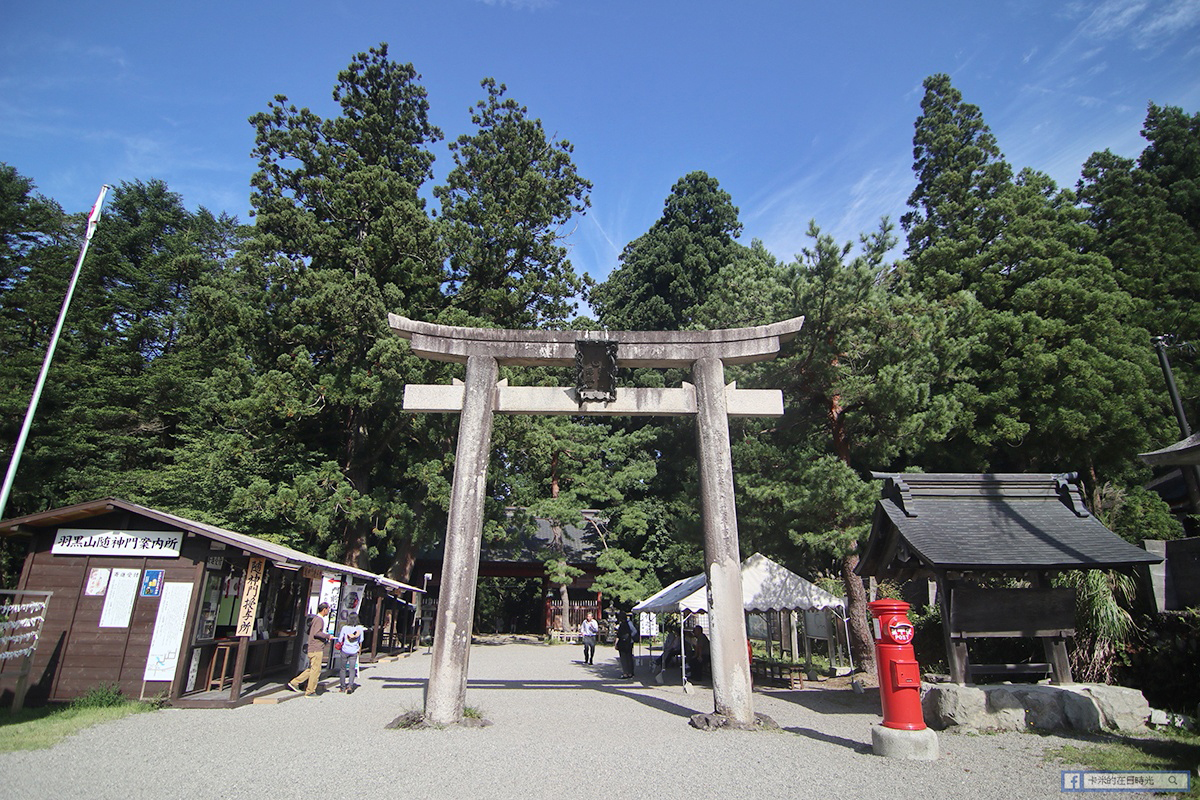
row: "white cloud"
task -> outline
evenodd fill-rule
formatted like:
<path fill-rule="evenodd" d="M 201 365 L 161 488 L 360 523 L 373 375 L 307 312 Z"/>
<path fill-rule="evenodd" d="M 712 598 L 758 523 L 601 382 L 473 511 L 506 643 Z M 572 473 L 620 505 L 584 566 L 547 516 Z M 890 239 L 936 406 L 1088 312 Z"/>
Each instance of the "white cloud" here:
<path fill-rule="evenodd" d="M 1144 0 L 1107 0 L 1096 7 L 1077 29 L 1080 36 L 1091 39 L 1110 39 L 1121 35 L 1133 27 L 1137 18 L 1145 9 L 1148 3 Z"/>
<path fill-rule="evenodd" d="M 1156 47 L 1168 40 L 1186 33 L 1200 24 L 1200 4 L 1193 0 L 1174 0 L 1176 2 L 1154 6 L 1154 13 L 1150 18 L 1139 25 L 1133 33 L 1133 41 L 1140 50 Z"/>

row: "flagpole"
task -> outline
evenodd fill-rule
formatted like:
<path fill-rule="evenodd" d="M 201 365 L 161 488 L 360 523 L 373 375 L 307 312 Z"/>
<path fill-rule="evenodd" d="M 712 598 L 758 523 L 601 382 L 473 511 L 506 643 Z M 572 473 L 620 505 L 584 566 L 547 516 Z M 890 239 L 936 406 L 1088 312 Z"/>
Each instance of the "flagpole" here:
<path fill-rule="evenodd" d="M 44 359 L 19 436 L 15 444 L 6 476 L 0 494 L 0 519 L 4 519 L 4 514 L 15 477 L 16 471 L 25 445 L 47 376 L 49 369 L 81 271 L 82 265 L 101 214 L 101 210 L 106 194 L 110 187 L 106 184 L 102 186 L 96 202 L 89 215 L 84 240 Z"/>

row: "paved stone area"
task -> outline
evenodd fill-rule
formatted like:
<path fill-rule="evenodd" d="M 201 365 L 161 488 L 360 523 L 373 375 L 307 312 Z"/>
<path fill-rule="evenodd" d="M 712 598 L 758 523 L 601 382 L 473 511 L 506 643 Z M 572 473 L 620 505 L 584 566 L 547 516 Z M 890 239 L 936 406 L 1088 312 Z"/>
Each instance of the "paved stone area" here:
<path fill-rule="evenodd" d="M 873 755 L 869 728 L 880 720 L 876 690 L 820 689 L 755 691 L 755 710 L 773 717 L 781 731 L 696 731 L 687 722 L 692 713 L 713 711 L 712 689 L 656 684 L 644 667 L 634 681 L 621 681 L 614 649 L 600 646 L 593 666 L 581 664 L 581 646 L 499 643 L 471 647 L 467 703 L 494 724 L 479 729 L 389 730 L 384 725 L 405 712 L 420 709 L 431 657 L 423 653 L 364 667 L 360 690 L 349 696 L 328 690 L 314 697 L 229 710 L 167 709 L 83 731 L 49 750 L 0 755 L 0 798 L 300 798 L 321 794 L 418 798 L 822 798 L 1038 798 L 1059 797 L 1063 765 L 1046 761 L 1043 750 L 1075 739 L 1017 733 L 980 736 L 939 733 L 940 758 L 933 762 L 905 762 Z"/>

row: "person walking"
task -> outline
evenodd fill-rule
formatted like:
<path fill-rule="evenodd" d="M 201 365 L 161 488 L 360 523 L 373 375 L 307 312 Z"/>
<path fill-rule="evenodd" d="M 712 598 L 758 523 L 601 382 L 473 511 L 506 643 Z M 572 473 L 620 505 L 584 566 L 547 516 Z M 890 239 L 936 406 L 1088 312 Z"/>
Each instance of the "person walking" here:
<path fill-rule="evenodd" d="M 584 651 L 584 664 L 593 664 L 593 662 L 598 633 L 598 624 L 591 612 L 587 612 L 585 619 L 581 624 L 580 630 Z"/>
<path fill-rule="evenodd" d="M 330 637 L 326 630 L 326 620 L 329 614 L 330 608 L 328 602 L 323 602 L 318 605 L 317 613 L 311 620 L 305 642 L 305 649 L 309 662 L 308 668 L 297 676 L 287 683 L 287 687 L 294 692 L 300 692 L 299 683 L 307 678 L 307 685 L 304 691 L 305 697 L 314 695 L 320 678 L 325 644 L 330 641 Z"/>
<path fill-rule="evenodd" d="M 362 645 L 365 628 L 360 623 L 358 613 L 352 612 L 348 615 L 346 623 L 339 632 L 337 641 L 340 645 L 341 664 L 340 671 L 340 685 L 339 690 L 344 693 L 353 693 L 357 687 L 358 660 Z"/>
<path fill-rule="evenodd" d="M 633 655 L 634 643 L 638 637 L 638 631 L 633 621 L 626 612 L 620 611 L 618 615 L 616 634 L 616 647 L 618 651 L 622 672 L 622 679 L 628 679 L 634 677 L 634 659 Z"/>

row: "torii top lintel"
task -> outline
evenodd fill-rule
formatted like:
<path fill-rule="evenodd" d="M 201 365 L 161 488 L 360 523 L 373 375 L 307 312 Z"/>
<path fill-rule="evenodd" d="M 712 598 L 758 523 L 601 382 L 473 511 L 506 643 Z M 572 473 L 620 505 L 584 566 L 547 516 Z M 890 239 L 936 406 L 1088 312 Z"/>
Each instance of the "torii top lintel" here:
<path fill-rule="evenodd" d="M 703 358 L 717 358 L 726 364 L 739 364 L 772 359 L 776 356 L 782 344 L 794 338 L 805 320 L 802 316 L 763 326 L 705 331 L 653 332 L 489 329 L 442 325 L 414 320 L 389 313 L 389 326 L 397 335 L 410 341 L 414 353 L 432 360 L 465 363 L 470 355 L 489 355 L 502 364 L 522 366 L 573 366 L 575 362 L 575 342 L 581 340 L 618 341 L 620 366 L 627 367 L 686 368 Z"/>

